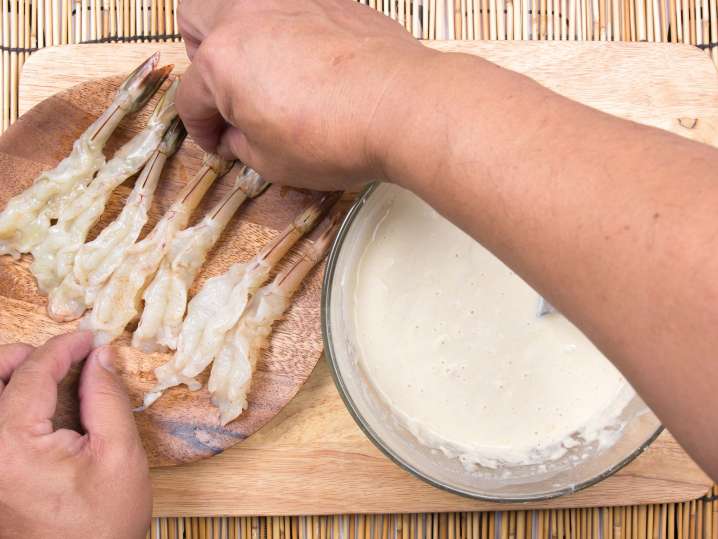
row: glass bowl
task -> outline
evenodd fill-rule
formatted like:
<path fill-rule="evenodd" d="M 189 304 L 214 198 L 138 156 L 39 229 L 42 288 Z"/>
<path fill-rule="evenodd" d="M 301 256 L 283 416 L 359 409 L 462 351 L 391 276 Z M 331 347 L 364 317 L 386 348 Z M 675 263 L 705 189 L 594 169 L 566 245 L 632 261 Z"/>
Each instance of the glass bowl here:
<path fill-rule="evenodd" d="M 591 485 L 611 475 L 637 457 L 662 431 L 661 423 L 638 396 L 631 400 L 619 418 L 624 427 L 617 441 L 608 447 L 599 447 L 598 443 L 575 447 L 561 458 L 548 464 L 467 470 L 458 460 L 421 444 L 394 416 L 367 376 L 360 361 L 354 331 L 352 282 L 356 275 L 355 268 L 375 225 L 384 213 L 398 187 L 377 183 L 370 186 L 361 194 L 343 222 L 328 259 L 322 295 L 322 326 L 326 353 L 337 388 L 352 416 L 371 441 L 391 459 L 408 471 L 431 484 L 454 493 L 478 499 L 499 502 L 521 502 L 543 500 L 574 492 Z"/>

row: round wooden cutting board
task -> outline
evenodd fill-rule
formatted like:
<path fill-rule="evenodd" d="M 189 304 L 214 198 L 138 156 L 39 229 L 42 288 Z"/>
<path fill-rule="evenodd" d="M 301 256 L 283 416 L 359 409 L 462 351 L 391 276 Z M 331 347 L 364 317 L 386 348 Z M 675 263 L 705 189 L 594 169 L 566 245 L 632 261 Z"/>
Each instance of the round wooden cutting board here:
<path fill-rule="evenodd" d="M 185 386 L 172 388 L 148 410 L 134 415 L 151 464 L 155 467 L 191 462 L 219 453 L 254 433 L 280 411 L 296 393 L 309 376 L 321 355 L 320 298 L 322 264 L 309 275 L 283 320 L 275 324 L 270 344 L 259 363 L 249 398 L 249 408 L 236 420 L 223 428 L 219 423 L 217 410 L 212 406 L 206 389 L 191 393 Z M 107 78 L 81 84 L 47 99 L 28 112 L 0 138 L 0 208 L 8 199 L 28 186 L 40 171 L 53 167 L 70 152 L 73 142 L 109 104 L 121 78 Z M 224 272 L 234 262 L 247 260 L 289 223 L 293 218 L 317 194 L 272 186 L 260 197 L 247 203 L 239 210 L 209 257 L 191 293 L 195 293 L 207 278 Z M 51 336 L 74 330 L 77 323 L 59 324 L 50 320 L 46 313 L 46 298 L 40 295 L 28 269 L 29 255 L 18 262 L 0 256 L 0 343 L 23 341 L 37 346 Z M 129 346 L 131 334 L 127 331 L 115 344 L 117 366 L 127 386 L 133 406 L 140 406 L 143 394 L 155 384 L 153 369 L 169 359 L 169 355 L 141 353 Z M 165 169 L 155 197 L 150 220 L 142 234 L 147 233 L 200 166 L 202 151 L 188 139 Z M 77 375 L 76 370 L 62 382 L 55 425 L 80 429 L 76 391 Z M 156 100 L 157 95 L 142 111 L 125 120 L 113 136 L 104 152 L 108 159 L 116 149 L 144 126 Z M 114 192 L 102 220 L 90 234 L 91 239 L 118 214 L 132 187 L 134 177 Z M 192 218 L 192 225 L 229 190 L 234 178 L 224 177 L 213 186 Z M 207 381 L 208 371 L 201 376 L 202 383 Z"/>

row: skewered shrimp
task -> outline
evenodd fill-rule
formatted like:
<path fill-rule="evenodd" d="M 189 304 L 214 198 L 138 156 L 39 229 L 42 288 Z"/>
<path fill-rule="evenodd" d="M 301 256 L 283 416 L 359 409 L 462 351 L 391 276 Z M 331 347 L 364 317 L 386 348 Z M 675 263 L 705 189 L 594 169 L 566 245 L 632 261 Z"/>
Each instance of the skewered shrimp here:
<path fill-rule="evenodd" d="M 250 297 L 267 279 L 271 270 L 300 238 L 313 227 L 321 216 L 338 200 L 340 193 L 329 193 L 310 205 L 277 237 L 248 262 L 235 264 L 222 275 L 209 279 L 188 305 L 187 315 L 181 329 L 176 353 L 170 361 L 154 370 L 158 383 L 145 397 L 144 404 L 146 408 L 159 398 L 165 389 L 184 383 L 192 390 L 200 389 L 200 385 L 194 378 L 210 364 L 220 350 L 227 332 L 236 324 L 245 308 Z"/>
<path fill-rule="evenodd" d="M 145 128 L 117 151 L 113 158 L 100 169 L 97 176 L 86 188 L 65 204 L 58 216 L 58 221 L 48 230 L 46 238 L 31 250 L 34 259 L 30 268 L 38 283 L 41 293 L 47 293 L 60 284 L 66 275 L 72 271 L 75 255 L 84 242 L 91 228 L 99 219 L 104 211 L 106 203 L 115 188 L 137 172 L 149 158 L 159 145 L 165 132 L 177 114 L 174 104 L 175 93 L 179 83 L 177 78 L 158 103 L 153 114 Z"/>
<path fill-rule="evenodd" d="M 28 252 L 45 238 L 52 219 L 56 219 L 66 199 L 89 183 L 94 175 L 105 163 L 103 149 L 111 135 L 125 116 L 142 108 L 164 81 L 173 67 L 168 66 L 155 70 L 160 54 L 156 53 L 131 73 L 120 86 L 112 103 L 85 131 L 74 143 L 71 153 L 53 169 L 41 173 L 30 187 L 10 200 L 0 215 L 0 255 L 9 254 L 16 258 L 21 254 Z"/>
<path fill-rule="evenodd" d="M 129 323 L 136 318 L 141 309 L 141 299 L 143 291 L 157 270 L 172 241 L 175 234 L 186 226 L 191 213 L 198 204 L 214 180 L 229 169 L 229 163 L 213 155 L 208 155 L 199 171 L 147 237 L 128 249 L 121 263 L 98 293 L 92 311 L 82 319 L 80 327 L 95 331 L 95 346 L 106 344 L 118 337 Z"/>
<path fill-rule="evenodd" d="M 255 171 L 238 163 L 234 167 L 238 172 L 234 188 L 197 224 L 178 233 L 174 238 L 167 254 L 162 261 L 160 268 L 143 295 L 145 307 L 138 327 L 133 336 L 132 345 L 146 352 L 154 352 L 167 347 L 174 350 L 186 309 L 189 290 L 209 252 L 220 236 L 233 215 L 246 199 L 255 197 L 262 193 L 268 185 Z"/>
<path fill-rule="evenodd" d="M 55 321 L 68 321 L 77 319 L 91 306 L 98 291 L 120 264 L 126 252 L 135 242 L 148 219 L 148 212 L 164 166 L 171 155 L 177 150 L 185 136 L 185 130 L 180 120 L 176 117 L 158 147 L 145 165 L 119 216 L 100 233 L 96 239 L 83 245 L 79 250 L 74 260 L 73 269 L 64 279 L 61 284 L 50 292 L 48 303 L 48 313 Z"/>
<path fill-rule="evenodd" d="M 247 397 L 257 363 L 267 345 L 273 324 L 281 318 L 290 304 L 291 297 L 299 288 L 303 280 L 313 267 L 323 259 L 331 244 L 339 224 L 339 213 L 335 215 L 312 246 L 302 253 L 300 258 L 286 270 L 277 275 L 271 283 L 263 287 L 253 296 L 238 323 L 229 333 L 220 352 L 214 362 L 208 384 L 213 404 L 219 408 L 221 425 L 225 425 L 237 418 L 247 406 Z"/>

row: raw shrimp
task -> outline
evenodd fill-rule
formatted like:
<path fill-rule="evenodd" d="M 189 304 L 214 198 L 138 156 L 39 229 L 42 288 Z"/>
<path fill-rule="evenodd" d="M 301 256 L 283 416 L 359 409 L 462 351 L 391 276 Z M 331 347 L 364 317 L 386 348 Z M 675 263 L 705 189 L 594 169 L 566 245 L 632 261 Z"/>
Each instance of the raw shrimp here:
<path fill-rule="evenodd" d="M 167 348 L 176 349 L 177 340 L 186 309 L 189 289 L 206 259 L 208 253 L 220 236 L 233 215 L 246 199 L 256 197 L 269 185 L 253 170 L 237 162 L 234 168 L 237 169 L 234 188 L 196 225 L 177 233 L 152 282 L 145 291 L 143 298 L 145 307 L 138 327 L 133 336 L 132 345 L 146 352 L 155 352 Z"/>
<path fill-rule="evenodd" d="M 48 313 L 55 321 L 68 321 L 77 319 L 91 306 L 98 291 L 120 264 L 128 248 L 134 244 L 148 219 L 148 212 L 164 166 L 171 155 L 177 150 L 185 136 L 185 130 L 180 120 L 176 117 L 158 147 L 145 165 L 119 216 L 100 233 L 96 239 L 83 245 L 75 257 L 72 271 L 66 275 L 61 284 L 50 292 L 48 303 Z"/>
<path fill-rule="evenodd" d="M 85 131 L 74 143 L 71 153 L 53 169 L 41 173 L 30 187 L 10 200 L 0 215 L 0 255 L 9 254 L 17 259 L 21 253 L 26 253 L 45 238 L 52 220 L 57 217 L 67 198 L 87 185 L 95 174 L 105 163 L 103 149 L 111 135 L 125 116 L 142 108 L 164 81 L 173 67 L 168 66 L 155 70 L 160 54 L 156 53 L 129 75 L 121 85 L 111 105 Z"/>
<path fill-rule="evenodd" d="M 174 104 L 175 93 L 179 83 L 177 78 L 158 103 L 153 114 L 145 128 L 117 151 L 113 158 L 102 167 L 94 180 L 71 200 L 67 202 L 59 214 L 57 221 L 49 230 L 45 239 L 31 250 L 34 259 L 30 268 L 37 281 L 41 293 L 48 293 L 62 282 L 65 276 L 71 272 L 76 253 L 83 244 L 91 228 L 99 219 L 112 192 L 128 178 L 137 173 L 158 147 L 165 132 L 177 114 Z"/>
<path fill-rule="evenodd" d="M 340 193 L 330 193 L 323 196 L 308 207 L 277 237 L 248 262 L 235 264 L 222 275 L 209 279 L 188 305 L 187 314 L 181 329 L 176 353 L 170 361 L 154 370 L 158 383 L 145 397 L 145 406 L 151 405 L 167 388 L 185 383 L 192 391 L 202 387 L 194 378 L 210 364 L 222 347 L 227 332 L 236 324 L 245 308 L 250 297 L 267 279 L 271 270 L 300 238 L 315 225 L 319 218 L 338 200 Z"/>
<path fill-rule="evenodd" d="M 261 288 L 252 298 L 236 326 L 231 330 L 225 340 L 222 348 L 213 364 L 208 384 L 213 404 L 219 408 L 221 425 L 225 425 L 237 418 L 247 406 L 247 397 L 256 365 L 268 343 L 274 322 L 280 319 L 289 306 L 292 295 L 298 290 L 303 280 L 313 267 L 324 258 L 332 242 L 339 224 L 339 214 L 335 214 L 314 244 L 300 254 L 300 258 L 286 270 L 277 275 L 271 283 Z"/>
<path fill-rule="evenodd" d="M 200 170 L 182 192 L 148 236 L 128 249 L 121 263 L 97 295 L 92 311 L 81 320 L 80 328 L 93 330 L 95 334 L 95 346 L 106 344 L 118 337 L 129 323 L 139 315 L 141 308 L 141 297 L 146 286 L 157 270 L 172 241 L 175 234 L 186 226 L 191 213 L 198 204 L 214 180 L 229 168 L 229 163 L 213 155 L 207 155 Z"/>

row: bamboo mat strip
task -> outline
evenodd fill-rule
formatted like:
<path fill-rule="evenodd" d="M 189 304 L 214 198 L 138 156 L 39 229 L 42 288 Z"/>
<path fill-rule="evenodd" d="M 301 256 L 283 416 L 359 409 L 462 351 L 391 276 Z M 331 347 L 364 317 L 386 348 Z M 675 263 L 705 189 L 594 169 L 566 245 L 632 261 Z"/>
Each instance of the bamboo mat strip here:
<path fill-rule="evenodd" d="M 464 39 L 583 40 L 681 42 L 698 46 L 718 64 L 718 0 L 357 0 L 399 21 L 414 36 L 426 39 Z M 0 71 L 2 114 L 0 132 L 17 119 L 19 77 L 26 58 L 39 48 L 70 43 L 161 41 L 175 41 L 179 39 L 176 14 L 177 0 L 2 0 L 2 11 L 0 45 L 2 64 Z"/>
<path fill-rule="evenodd" d="M 154 518 L 147 539 L 392 539 L 718 539 L 718 487 L 714 487 L 712 493 L 698 500 L 676 504 L 560 510 L 446 513 L 436 514 L 341 515 L 292 517 L 256 517 L 174 518 L 168 517 Z"/>

